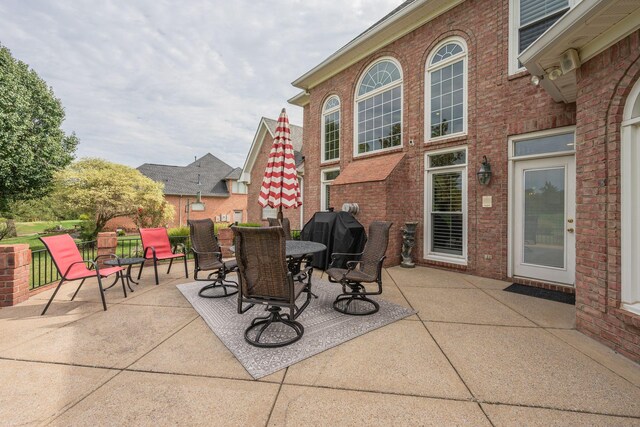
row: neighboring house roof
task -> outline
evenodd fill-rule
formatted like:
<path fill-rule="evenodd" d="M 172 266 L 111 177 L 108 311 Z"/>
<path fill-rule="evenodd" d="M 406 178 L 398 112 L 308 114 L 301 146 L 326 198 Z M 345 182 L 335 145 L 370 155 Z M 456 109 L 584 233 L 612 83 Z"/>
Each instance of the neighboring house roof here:
<path fill-rule="evenodd" d="M 144 164 L 137 168 L 141 173 L 155 181 L 160 182 L 164 184 L 164 193 L 171 195 L 196 195 L 200 192 L 202 196 L 210 196 L 225 197 L 229 196 L 226 180 L 239 167 L 235 169 L 208 152 L 206 155 L 198 159 L 186 166 L 181 166 L 150 164 Z"/>
<path fill-rule="evenodd" d="M 404 2 L 395 9 L 321 63 L 294 81 L 293 86 L 303 89 L 302 93 L 295 96 L 288 101 L 297 105 L 303 105 L 308 102 L 308 97 L 304 96 L 304 92 L 314 87 L 362 59 L 407 34 L 462 3 L 465 0 L 412 0 Z"/>
<path fill-rule="evenodd" d="M 640 28 L 640 2 L 625 0 L 583 0 L 561 18 L 522 53 L 518 58 L 533 76 L 543 76 L 539 83 L 556 101 L 575 102 L 577 94 L 576 68 L 617 42 Z M 573 48 L 578 55 L 578 62 L 563 60 L 563 54 Z M 548 73 L 554 69 L 562 71 L 561 75 L 552 80 L 548 77 Z"/>
<path fill-rule="evenodd" d="M 237 167 L 231 171 L 224 179 L 229 180 L 239 180 L 241 176 L 242 172 L 242 168 L 238 167 Z"/>
<path fill-rule="evenodd" d="M 250 183 L 250 175 L 261 148 L 264 140 L 271 142 L 275 135 L 277 124 L 277 120 L 262 117 L 260 121 L 255 135 L 243 166 L 240 180 L 245 182 Z M 302 172 L 304 160 L 303 149 L 303 127 L 290 124 L 290 134 L 291 140 L 294 150 L 296 165 L 298 172 Z"/>
<path fill-rule="evenodd" d="M 398 153 L 381 157 L 376 157 L 354 161 L 350 163 L 341 171 L 339 175 L 332 183 L 332 185 L 349 184 L 367 182 L 382 181 L 387 179 L 405 155 L 404 153 Z"/>
<path fill-rule="evenodd" d="M 295 151 L 302 151 L 303 141 L 303 128 L 296 125 L 290 124 L 290 136 L 293 147 Z M 262 119 L 267 126 L 273 138 L 277 128 L 277 120 L 267 118 L 263 117 Z"/>

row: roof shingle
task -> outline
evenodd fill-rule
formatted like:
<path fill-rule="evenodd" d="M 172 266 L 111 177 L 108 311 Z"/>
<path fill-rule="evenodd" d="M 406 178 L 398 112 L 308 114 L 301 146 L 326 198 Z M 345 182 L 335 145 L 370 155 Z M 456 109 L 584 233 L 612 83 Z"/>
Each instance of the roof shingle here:
<path fill-rule="evenodd" d="M 162 165 L 145 163 L 137 168 L 142 174 L 157 182 L 165 184 L 164 193 L 174 195 L 197 195 L 199 191 L 202 196 L 212 196 L 225 197 L 229 195 L 225 179 L 237 179 L 233 173 L 240 170 L 240 167 L 235 169 L 208 152 L 206 155 L 185 166 Z"/>

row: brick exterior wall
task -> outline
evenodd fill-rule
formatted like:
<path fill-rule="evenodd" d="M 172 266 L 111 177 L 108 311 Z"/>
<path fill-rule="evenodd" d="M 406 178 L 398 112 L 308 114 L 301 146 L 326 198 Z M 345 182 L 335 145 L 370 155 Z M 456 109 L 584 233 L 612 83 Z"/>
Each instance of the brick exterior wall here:
<path fill-rule="evenodd" d="M 508 75 L 509 2 L 504 0 L 469 0 L 355 64 L 310 90 L 310 104 L 304 107 L 305 193 L 305 222 L 320 208 L 320 178 L 322 168 L 339 166 L 342 170 L 350 163 L 371 156 L 353 158 L 354 100 L 358 79 L 374 61 L 386 55 L 394 58 L 401 64 L 403 77 L 403 123 L 402 148 L 372 155 L 383 156 L 400 151 L 406 153 L 402 163 L 384 183 L 341 185 L 341 189 L 332 189 L 332 205 L 339 207 L 346 202 L 359 202 L 362 211 L 357 217 L 367 228 L 372 220 L 384 217 L 395 222 L 391 232 L 391 241 L 387 254 L 389 262 L 400 263 L 401 227 L 406 221 L 419 220 L 413 255 L 418 264 L 439 266 L 465 270 L 471 274 L 500 279 L 507 279 L 508 181 L 508 140 L 509 136 L 576 124 L 575 104 L 555 103 L 544 90 L 531 84 L 528 72 L 513 76 Z M 467 198 L 468 202 L 467 267 L 424 260 L 424 166 L 424 155 L 429 151 L 467 145 L 468 156 Z M 433 143 L 425 141 L 425 74 L 427 57 L 438 43 L 452 36 L 462 37 L 468 46 L 467 107 L 467 135 Z M 321 110 L 324 102 L 330 95 L 339 95 L 341 103 L 340 161 L 320 165 L 321 131 Z M 494 176 L 488 187 L 478 185 L 476 175 L 484 154 L 489 158 Z M 493 208 L 482 208 L 482 196 L 493 196 Z"/>
<path fill-rule="evenodd" d="M 171 228 L 187 225 L 187 219 L 200 219 L 210 218 L 214 221 L 216 216 L 227 215 L 229 219 L 228 223 L 233 221 L 235 210 L 243 210 L 243 222 L 247 220 L 247 194 L 232 194 L 228 197 L 202 197 L 202 201 L 205 206 L 205 211 L 190 211 L 187 218 L 187 214 L 185 211 L 185 206 L 187 202 L 191 203 L 195 202 L 196 196 L 189 196 L 165 195 L 166 201 L 174 207 L 175 214 L 173 219 L 167 226 Z M 105 231 L 113 231 L 120 228 L 130 231 L 137 231 L 137 227 L 131 218 L 127 217 L 116 218 L 108 222 Z"/>
<path fill-rule="evenodd" d="M 19 244 L 15 245 L 0 245 L 0 307 L 12 306 L 29 299 L 29 281 L 31 258 L 31 252 L 28 244 Z"/>
<path fill-rule="evenodd" d="M 576 292 L 577 328 L 582 332 L 589 335 L 634 360 L 640 361 L 640 317 L 620 308 L 621 295 L 620 192 L 620 153 L 622 116 L 629 92 L 640 77 L 640 31 L 637 31 L 581 66 L 577 75 L 578 88 L 576 141 L 577 193 L 576 243 L 577 251 Z"/>
<path fill-rule="evenodd" d="M 268 161 L 268 157 L 273 141 L 267 131 L 261 145 L 260 149 L 250 173 L 250 184 L 248 185 L 247 210 L 248 222 L 268 225 L 268 220 L 262 218 L 262 208 L 258 202 L 261 184 Z M 292 231 L 301 229 L 300 220 L 300 209 L 283 209 L 283 216 L 289 219 Z M 306 194 L 304 194 L 304 203 L 308 199 Z M 306 204 L 303 209 L 306 215 Z"/>

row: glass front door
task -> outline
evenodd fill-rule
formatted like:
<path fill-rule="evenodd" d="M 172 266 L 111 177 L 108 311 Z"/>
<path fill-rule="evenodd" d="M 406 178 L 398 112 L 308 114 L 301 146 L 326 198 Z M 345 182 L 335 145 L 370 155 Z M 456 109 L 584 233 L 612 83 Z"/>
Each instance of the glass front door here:
<path fill-rule="evenodd" d="M 518 276 L 573 285 L 575 276 L 575 161 L 573 156 L 519 161 L 515 163 L 514 187 L 514 274 Z"/>

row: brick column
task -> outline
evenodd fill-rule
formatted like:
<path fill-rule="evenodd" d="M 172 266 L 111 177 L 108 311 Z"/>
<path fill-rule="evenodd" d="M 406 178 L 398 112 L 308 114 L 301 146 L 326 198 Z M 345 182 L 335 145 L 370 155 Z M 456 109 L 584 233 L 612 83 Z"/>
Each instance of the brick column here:
<path fill-rule="evenodd" d="M 29 296 L 29 282 L 31 259 L 31 252 L 28 244 L 19 244 L 15 245 L 0 245 L 0 307 L 12 306 L 27 300 Z"/>
<path fill-rule="evenodd" d="M 115 232 L 99 232 L 97 238 L 97 256 L 108 255 L 115 254 L 117 246 L 117 236 Z M 101 258 L 100 257 L 98 264 L 99 268 L 104 268 L 104 262 L 111 258 L 106 256 Z"/>
<path fill-rule="evenodd" d="M 229 228 L 221 228 L 218 232 L 218 240 L 219 244 L 222 248 L 222 256 L 226 258 L 228 257 L 232 257 L 235 255 L 228 248 L 233 245 L 233 231 Z"/>

